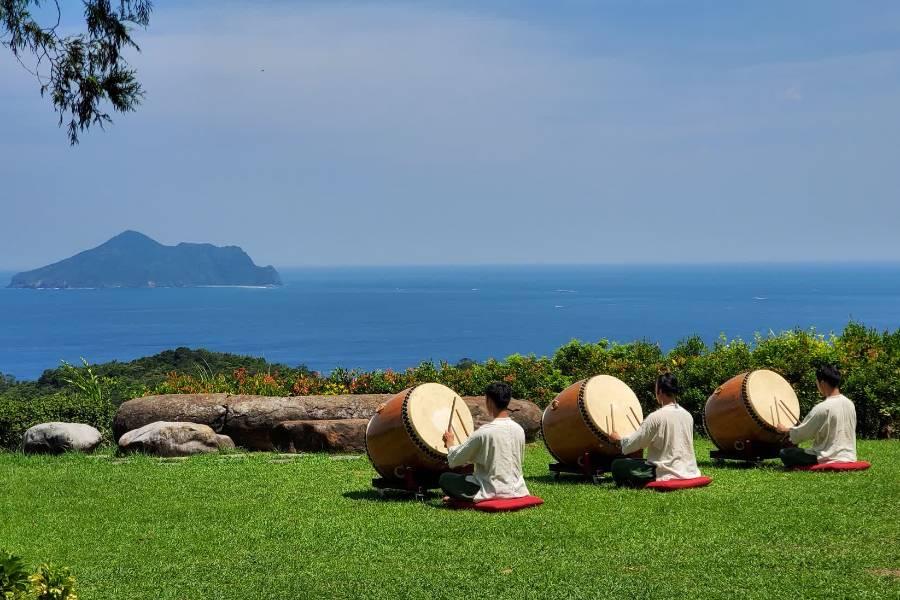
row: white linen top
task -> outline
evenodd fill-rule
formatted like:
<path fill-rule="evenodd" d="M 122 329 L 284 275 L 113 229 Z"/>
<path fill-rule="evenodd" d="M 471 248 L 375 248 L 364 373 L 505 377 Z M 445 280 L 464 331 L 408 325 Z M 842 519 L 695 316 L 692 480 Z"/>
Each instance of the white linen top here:
<path fill-rule="evenodd" d="M 521 426 L 510 418 L 495 418 L 494 420 L 479 427 L 465 443 L 448 448 L 448 462 L 450 467 L 454 468 L 468 464 L 474 464 L 474 475 L 467 476 L 469 480 L 479 485 L 480 489 L 474 497 L 475 502 L 496 498 L 516 498 L 530 495 L 524 480 L 522 468 L 525 443 L 525 433 Z"/>
<path fill-rule="evenodd" d="M 623 454 L 629 454 L 647 447 L 647 460 L 656 466 L 656 481 L 662 481 L 677 479 L 689 479 L 702 476 L 696 462 L 693 444 L 693 419 L 689 412 L 676 403 L 670 403 L 648 415 L 637 430 L 621 440 Z"/>
<path fill-rule="evenodd" d="M 856 426 L 856 414 L 854 404 L 841 393 L 827 398 L 813 407 L 804 420 L 798 425 L 790 429 L 789 434 L 790 440 L 796 444 L 805 440 L 813 439 L 813 443 L 808 452 L 816 455 L 819 463 L 834 462 L 853 462 L 857 461 L 855 432 Z"/>

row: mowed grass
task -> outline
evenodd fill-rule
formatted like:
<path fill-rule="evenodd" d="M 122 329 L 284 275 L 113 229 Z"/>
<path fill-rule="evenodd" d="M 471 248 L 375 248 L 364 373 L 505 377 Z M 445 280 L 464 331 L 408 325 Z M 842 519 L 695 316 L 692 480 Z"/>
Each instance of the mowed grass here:
<path fill-rule="evenodd" d="M 545 506 L 508 515 L 444 510 L 436 497 L 426 502 L 380 499 L 369 487 L 374 473 L 365 457 L 305 456 L 280 462 L 270 453 L 238 457 L 201 456 L 174 463 L 139 456 L 123 462 L 89 456 L 36 457 L 0 453 L 0 546 L 23 556 L 30 565 L 46 560 L 73 567 L 83 599 L 328 598 L 643 598 L 900 597 L 900 443 L 888 441 L 859 443 L 860 456 L 875 463 L 870 471 L 851 473 L 786 473 L 773 461 L 760 468 L 717 467 L 701 459 L 701 469 L 715 479 L 711 487 L 665 494 L 552 479 L 547 472 L 548 455 L 540 443 L 528 447 L 526 469 L 530 490 L 546 500 Z M 698 457 L 708 457 L 709 444 L 698 439 Z"/>

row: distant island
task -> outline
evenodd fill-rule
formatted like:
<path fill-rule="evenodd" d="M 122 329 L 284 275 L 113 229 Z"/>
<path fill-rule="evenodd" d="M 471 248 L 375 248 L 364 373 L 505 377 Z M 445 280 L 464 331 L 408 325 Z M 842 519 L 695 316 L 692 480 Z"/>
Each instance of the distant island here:
<path fill-rule="evenodd" d="M 183 243 L 173 246 L 166 246 L 137 231 L 125 231 L 99 246 L 53 264 L 33 270 L 15 274 L 8 288 L 133 288 L 223 286 L 278 286 L 282 284 L 279 274 L 272 266 L 260 267 L 238 246 L 221 247 L 200 243 Z"/>

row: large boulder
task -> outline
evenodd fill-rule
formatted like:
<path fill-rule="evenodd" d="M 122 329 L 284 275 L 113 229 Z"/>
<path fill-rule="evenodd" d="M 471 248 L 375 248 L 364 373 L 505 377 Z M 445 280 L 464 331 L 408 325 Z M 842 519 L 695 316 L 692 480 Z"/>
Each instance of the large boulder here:
<path fill-rule="evenodd" d="M 272 433 L 272 440 L 277 449 L 284 452 L 318 451 L 339 452 L 364 452 L 366 448 L 365 436 L 368 419 L 343 419 L 335 420 L 312 420 L 290 421 L 281 423 L 275 427 Z"/>
<path fill-rule="evenodd" d="M 125 433 L 158 421 L 189 422 L 207 425 L 217 432 L 221 431 L 224 425 L 227 411 L 226 404 L 229 397 L 227 394 L 171 394 L 137 398 L 123 403 L 118 409 L 113 422 L 113 433 L 117 440 Z"/>
<path fill-rule="evenodd" d="M 31 427 L 25 433 L 23 441 L 23 452 L 28 453 L 41 453 L 58 454 L 69 451 L 78 451 L 90 453 L 101 443 L 102 437 L 100 432 L 90 425 L 74 423 L 50 422 Z"/>
<path fill-rule="evenodd" d="M 234 443 L 228 436 L 217 434 L 209 425 L 186 422 L 172 422 L 158 421 L 125 433 L 118 440 L 120 450 L 124 452 L 141 452 L 164 457 L 187 456 L 195 454 L 216 452 L 222 449 L 235 448 Z"/>
<path fill-rule="evenodd" d="M 232 437 L 236 444 L 250 449 L 265 450 L 276 449 L 272 437 L 273 428 L 284 422 L 292 421 L 354 419 L 369 419 L 380 404 L 388 400 L 392 395 L 376 394 L 362 395 L 274 397 L 252 396 L 230 396 L 228 403 L 228 415 L 223 432 Z"/>
<path fill-rule="evenodd" d="M 508 409 L 510 413 L 510 417 L 524 429 L 527 442 L 534 441 L 540 433 L 541 429 L 542 411 L 536 404 L 530 401 L 513 399 L 510 403 Z M 485 405 L 485 398 L 481 397 L 463 397 L 472 414 L 476 429 L 490 420 Z"/>

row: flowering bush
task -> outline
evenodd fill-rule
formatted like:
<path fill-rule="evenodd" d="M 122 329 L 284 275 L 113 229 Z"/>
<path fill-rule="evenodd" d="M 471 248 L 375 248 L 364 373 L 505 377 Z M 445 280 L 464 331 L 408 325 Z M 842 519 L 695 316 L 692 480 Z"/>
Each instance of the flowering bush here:
<path fill-rule="evenodd" d="M 399 373 L 389 369 L 369 372 L 336 369 L 326 376 L 310 371 L 293 377 L 276 372 L 251 375 L 239 368 L 228 376 L 220 374 L 205 379 L 173 372 L 153 393 L 175 393 L 220 392 L 271 395 L 326 395 L 380 393 L 395 393 L 412 385 L 433 381 L 446 385 L 463 395 L 480 395 L 491 381 L 505 381 L 511 385 L 514 397 L 530 399 L 545 407 L 558 393 L 579 379 L 602 373 L 619 377 L 636 392 L 646 413 L 655 408 L 654 383 L 659 372 L 671 371 L 678 375 L 682 389 L 679 402 L 694 415 L 699 428 L 706 399 L 718 386 L 740 372 L 755 368 L 769 368 L 782 374 L 796 389 L 804 415 L 819 399 L 815 384 L 815 366 L 823 362 L 838 362 L 846 376 L 842 390 L 856 403 L 860 433 L 865 436 L 892 436 L 894 424 L 900 417 L 900 331 L 881 333 L 852 322 L 840 336 L 825 336 L 804 329 L 756 336 L 752 342 L 722 337 L 710 347 L 697 336 L 684 339 L 665 354 L 657 344 L 645 341 L 622 344 L 603 340 L 593 343 L 574 340 L 559 348 L 552 357 L 512 355 L 503 360 L 490 359 L 479 364 L 469 360 L 456 364 L 424 362 Z"/>
<path fill-rule="evenodd" d="M 32 588 L 32 599 L 37 600 L 77 600 L 78 596 L 75 591 L 76 580 L 71 574 L 68 568 L 57 568 L 47 564 L 42 564 L 36 573 L 29 578 Z"/>
<path fill-rule="evenodd" d="M 0 549 L 0 599 L 5 600 L 78 600 L 75 589 L 76 581 L 68 568 L 57 568 L 45 563 L 39 566 L 36 572 L 29 576 L 20 558 Z"/>
<path fill-rule="evenodd" d="M 490 359 L 480 363 L 467 359 L 457 364 L 425 362 L 402 371 L 388 369 L 367 372 L 337 368 L 326 375 L 302 367 L 294 369 L 247 357 L 246 367 L 235 362 L 243 358 L 226 354 L 227 359 L 216 362 L 213 353 L 184 350 L 184 357 L 200 356 L 203 368 L 192 362 L 187 370 L 171 369 L 164 379 L 147 385 L 94 373 L 110 372 L 110 366 L 65 367 L 54 376 L 71 383 L 69 387 L 40 397 L 18 397 L 5 390 L 16 388 L 14 383 L 0 387 L 0 446 L 15 447 L 28 426 L 50 420 L 70 420 L 94 425 L 108 432 L 116 405 L 109 398 L 123 398 L 123 394 L 216 393 L 281 396 L 395 393 L 422 382 L 439 382 L 464 395 L 480 395 L 491 381 L 509 382 L 515 397 L 533 400 L 543 407 L 571 383 L 596 374 L 609 374 L 620 378 L 636 392 L 646 413 L 655 408 L 654 381 L 659 372 L 672 371 L 678 376 L 682 389 L 679 402 L 692 413 L 699 429 L 706 399 L 718 386 L 740 372 L 755 368 L 768 368 L 783 374 L 797 392 L 804 415 L 818 399 L 814 374 L 817 363 L 838 362 L 845 377 L 842 391 L 856 403 L 860 435 L 867 437 L 892 437 L 900 414 L 900 330 L 882 333 L 851 322 L 840 335 L 823 336 L 813 331 L 797 330 L 755 337 L 752 342 L 722 337 L 709 346 L 697 336 L 686 338 L 664 353 L 658 344 L 645 341 L 622 344 L 603 340 L 593 343 L 574 340 L 560 347 L 551 357 L 512 355 L 503 360 Z M 210 367 L 207 357 L 221 368 Z"/>

